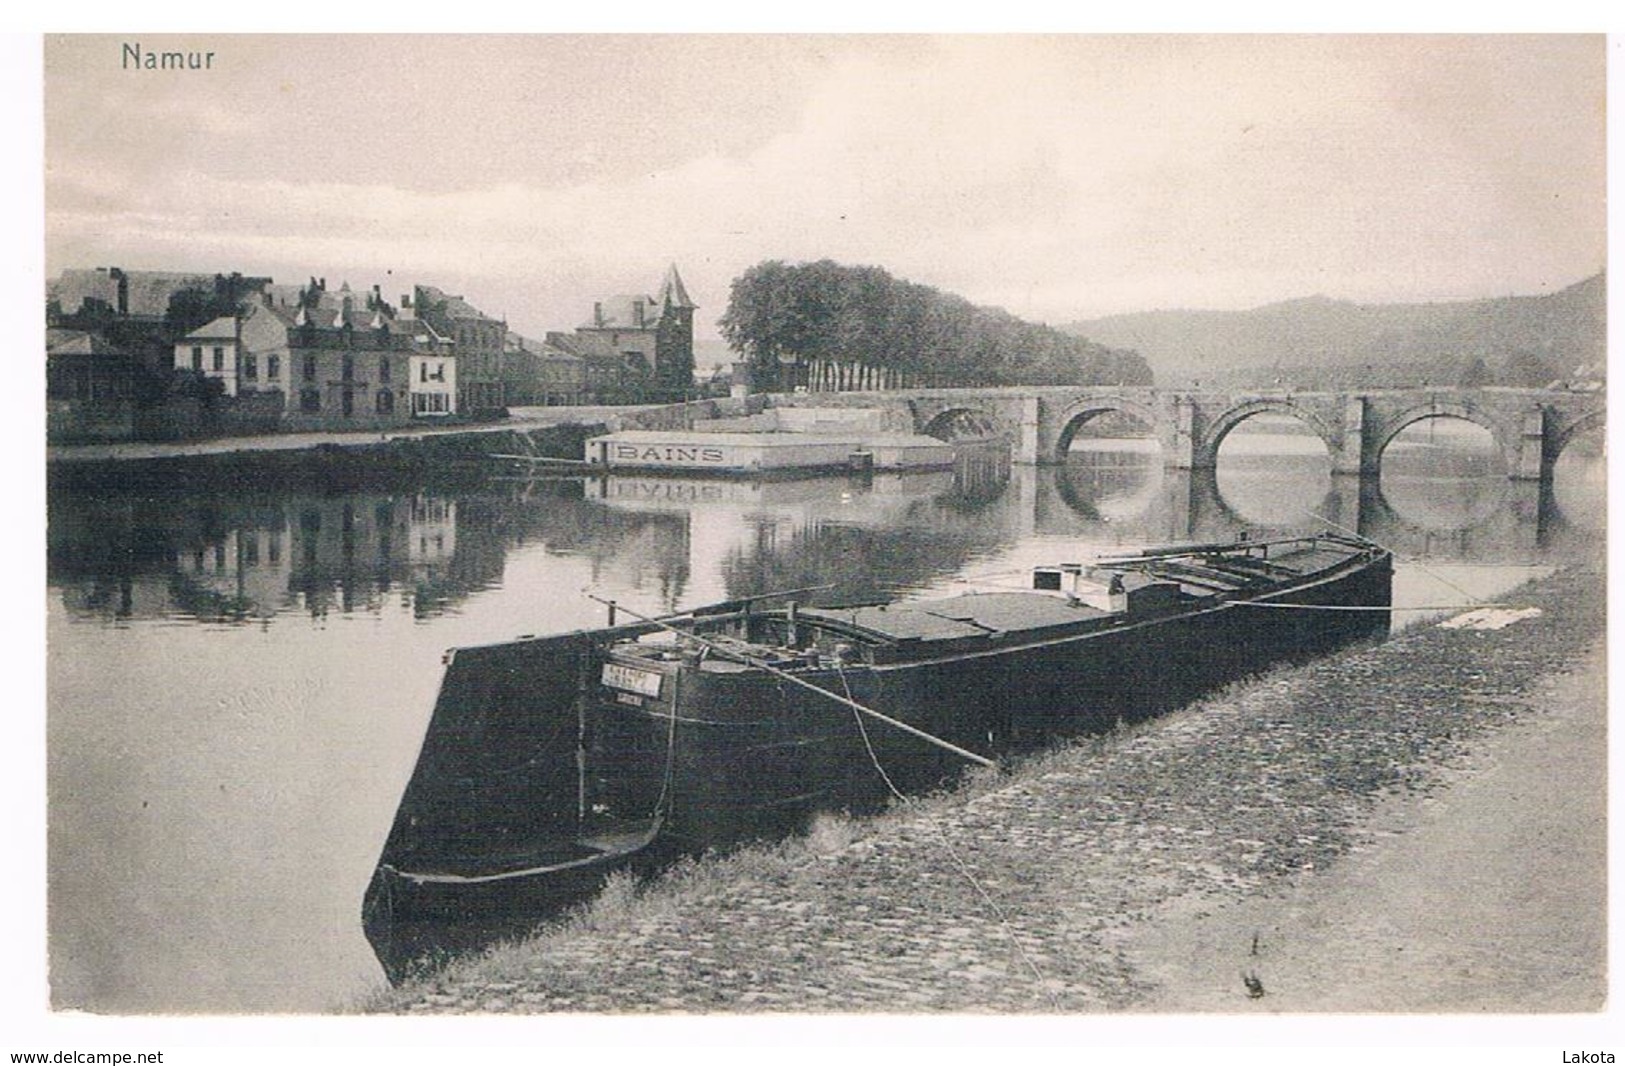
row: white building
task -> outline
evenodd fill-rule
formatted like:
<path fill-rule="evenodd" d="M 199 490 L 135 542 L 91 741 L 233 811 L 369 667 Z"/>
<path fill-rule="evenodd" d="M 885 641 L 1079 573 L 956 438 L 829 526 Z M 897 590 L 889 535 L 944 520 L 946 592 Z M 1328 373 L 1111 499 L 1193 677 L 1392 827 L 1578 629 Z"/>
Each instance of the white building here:
<path fill-rule="evenodd" d="M 456 357 L 440 352 L 412 353 L 409 363 L 409 389 L 411 400 L 412 417 L 439 417 L 456 413 L 457 382 Z"/>
<path fill-rule="evenodd" d="M 246 305 L 238 316 L 221 316 L 187 334 L 175 346 L 175 368 L 191 369 L 222 382 L 225 395 L 234 397 L 247 393 L 278 391 L 285 394 L 287 389 L 289 356 L 287 323 L 275 310 L 260 304 Z"/>
<path fill-rule="evenodd" d="M 175 351 L 175 369 L 192 369 L 223 383 L 225 395 L 236 396 L 238 392 L 239 366 L 238 358 L 240 343 L 238 321 L 234 316 L 221 316 L 187 334 L 177 343 Z"/>

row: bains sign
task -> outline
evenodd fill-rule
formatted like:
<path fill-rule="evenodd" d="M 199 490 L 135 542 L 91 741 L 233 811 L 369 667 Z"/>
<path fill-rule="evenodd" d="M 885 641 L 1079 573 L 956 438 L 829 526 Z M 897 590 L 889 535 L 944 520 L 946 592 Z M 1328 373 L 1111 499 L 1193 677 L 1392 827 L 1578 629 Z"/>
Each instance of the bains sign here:
<path fill-rule="evenodd" d="M 690 463 L 704 465 L 722 464 L 725 459 L 725 452 L 721 447 L 692 445 L 647 445 L 619 442 L 610 445 L 610 457 L 612 461 L 625 464 L 640 463 Z"/>

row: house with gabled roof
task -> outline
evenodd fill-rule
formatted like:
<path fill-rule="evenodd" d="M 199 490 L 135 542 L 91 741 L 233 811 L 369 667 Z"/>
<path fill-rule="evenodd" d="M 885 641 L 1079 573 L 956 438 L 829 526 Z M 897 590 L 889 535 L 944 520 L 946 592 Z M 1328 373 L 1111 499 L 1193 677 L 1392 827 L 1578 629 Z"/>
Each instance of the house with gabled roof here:
<path fill-rule="evenodd" d="M 427 322 L 441 335 L 453 341 L 457 361 L 458 409 L 473 416 L 499 411 L 509 405 L 505 395 L 503 369 L 506 346 L 507 323 L 488 315 L 459 296 L 450 295 L 433 286 L 416 285 L 409 299 L 403 298 L 403 312 L 409 311 L 416 319 Z"/>
<path fill-rule="evenodd" d="M 286 421 L 301 428 L 375 428 L 407 424 L 415 418 L 448 416 L 457 413 L 457 359 L 453 342 L 424 320 L 397 314 L 376 295 L 357 297 L 346 285 L 331 300 L 325 297 L 325 286 L 293 314 L 288 331 L 288 404 Z"/>
<path fill-rule="evenodd" d="M 99 332 L 48 327 L 46 334 L 47 435 L 49 440 L 112 440 L 129 438 L 134 432 L 134 401 L 145 372 L 140 360 Z"/>
<path fill-rule="evenodd" d="M 614 400 L 603 394 L 597 399 L 609 401 L 677 402 L 689 396 L 693 387 L 693 314 L 697 307 L 687 292 L 674 263 L 668 269 L 657 295 L 616 295 L 594 303 L 591 318 L 576 329 L 570 350 L 588 360 L 588 391 L 607 386 L 613 377 L 616 392 L 629 393 Z"/>
<path fill-rule="evenodd" d="M 238 320 L 236 316 L 220 316 L 187 333 L 175 345 L 175 365 L 176 369 L 188 369 L 222 383 L 224 395 L 236 397 L 239 366 Z"/>

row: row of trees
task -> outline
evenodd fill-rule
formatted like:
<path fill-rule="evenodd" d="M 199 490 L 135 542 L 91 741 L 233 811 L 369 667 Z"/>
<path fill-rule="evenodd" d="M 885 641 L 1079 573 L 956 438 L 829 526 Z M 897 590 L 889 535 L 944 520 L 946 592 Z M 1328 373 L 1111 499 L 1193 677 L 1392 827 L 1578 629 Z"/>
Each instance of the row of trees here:
<path fill-rule="evenodd" d="M 774 260 L 752 266 L 732 283 L 729 306 L 718 326 L 731 347 L 745 355 L 757 388 L 780 391 L 803 383 L 807 365 L 818 360 L 853 363 L 900 372 L 907 380 L 941 386 L 980 386 L 1070 384 L 1151 384 L 1151 370 L 1137 353 L 1110 348 L 1017 318 L 1002 310 L 975 306 L 961 297 L 895 278 L 881 268 L 844 266 L 828 260 L 796 265 Z"/>

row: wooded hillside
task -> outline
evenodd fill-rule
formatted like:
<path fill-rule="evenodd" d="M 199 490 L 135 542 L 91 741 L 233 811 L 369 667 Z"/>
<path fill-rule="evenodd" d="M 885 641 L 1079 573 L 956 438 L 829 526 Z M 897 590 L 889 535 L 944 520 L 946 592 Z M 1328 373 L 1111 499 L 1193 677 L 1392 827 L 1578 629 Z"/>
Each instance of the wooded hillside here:
<path fill-rule="evenodd" d="M 1280 382 L 1305 388 L 1447 385 L 1500 385 L 1542 387 L 1552 383 L 1602 379 L 1605 372 L 1606 276 L 1600 274 L 1552 294 L 1429 304 L 1360 304 L 1314 296 L 1238 312 L 1170 310 L 1112 316 L 1063 326 L 1066 331 L 1103 344 L 1134 348 L 1149 362 L 1159 385 L 1266 386 Z"/>

